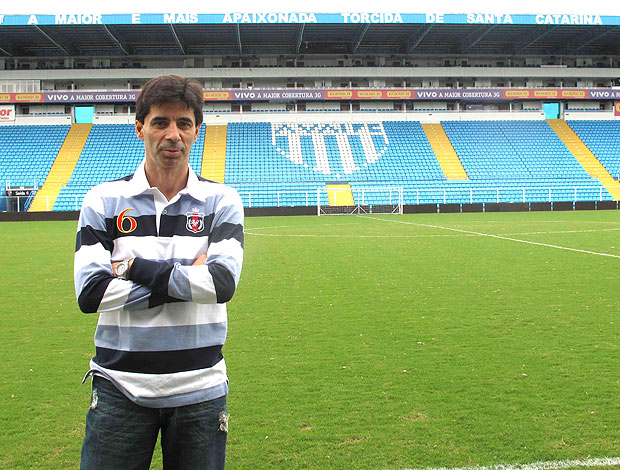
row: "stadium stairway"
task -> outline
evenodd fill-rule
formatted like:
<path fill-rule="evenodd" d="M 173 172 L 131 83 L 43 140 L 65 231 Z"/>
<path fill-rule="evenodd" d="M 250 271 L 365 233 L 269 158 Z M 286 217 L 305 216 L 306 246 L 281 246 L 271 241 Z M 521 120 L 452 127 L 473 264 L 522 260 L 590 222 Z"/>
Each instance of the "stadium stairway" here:
<path fill-rule="evenodd" d="M 227 125 L 207 125 L 206 128 L 204 141 L 201 174 L 203 177 L 213 181 L 224 182 L 225 174 L 226 149 L 227 139 Z"/>
<path fill-rule="evenodd" d="M 618 183 L 590 150 L 566 122 L 562 119 L 548 119 L 547 122 L 570 151 L 591 177 L 598 179 L 616 201 L 620 200 L 620 187 Z"/>
<path fill-rule="evenodd" d="M 440 166 L 447 180 L 469 180 L 468 176 L 463 166 L 446 133 L 441 124 L 422 124 L 422 127 L 433 150 Z"/>
<path fill-rule="evenodd" d="M 330 206 L 354 206 L 355 204 L 352 193 L 350 184 L 327 184 L 326 187 Z"/>
<path fill-rule="evenodd" d="M 62 187 L 67 184 L 73 172 L 92 128 L 92 124 L 73 124 L 66 137 L 50 170 L 44 183 L 37 193 L 29 209 L 29 212 L 44 211 L 51 211 Z"/>

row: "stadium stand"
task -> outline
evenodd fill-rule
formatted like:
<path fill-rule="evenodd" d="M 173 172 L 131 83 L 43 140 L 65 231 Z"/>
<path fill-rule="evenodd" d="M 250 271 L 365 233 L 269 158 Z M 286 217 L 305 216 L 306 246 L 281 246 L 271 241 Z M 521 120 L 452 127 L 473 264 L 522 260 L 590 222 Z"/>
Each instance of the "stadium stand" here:
<path fill-rule="evenodd" d="M 229 123 L 226 165 L 226 183 L 238 189 L 244 198 L 244 202 L 253 206 L 286 205 L 312 205 L 316 200 L 316 190 L 330 181 L 353 182 L 364 184 L 368 182 L 391 182 L 403 180 L 444 180 L 443 174 L 420 124 L 416 122 L 385 122 L 356 123 L 318 122 L 305 124 L 285 123 Z M 276 200 L 279 191 L 283 200 Z"/>
<path fill-rule="evenodd" d="M 74 210 L 79 210 L 82 200 L 88 189 L 99 183 L 120 178 L 133 173 L 144 157 L 144 147 L 141 141 L 136 138 L 134 125 L 124 124 L 120 125 L 94 125 L 73 173 L 67 185 L 63 187 L 54 205 L 53 211 Z M 190 165 L 196 173 L 200 174 L 202 159 L 202 151 L 204 144 L 205 127 L 203 123 L 200 130 L 198 138 L 190 153 Z"/>
<path fill-rule="evenodd" d="M 48 211 L 52 209 L 61 190 L 68 182 L 72 175 L 83 149 L 93 124 L 73 124 L 70 129 L 62 146 L 49 172 L 43 185 L 36 193 L 34 199 L 27 209 L 32 212 L 39 211 Z"/>
<path fill-rule="evenodd" d="M 514 17 L 508 26 L 491 17 L 475 23 L 464 15 L 452 17 L 449 24 L 433 23 L 407 16 L 390 25 L 349 14 L 333 17 L 316 14 L 314 26 L 307 28 L 285 15 L 272 25 L 251 17 L 210 19 L 177 17 L 153 15 L 149 24 L 136 24 L 116 15 L 102 18 L 113 30 L 94 24 L 77 24 L 78 17 L 31 18 L 72 45 L 70 56 L 60 41 L 57 51 L 25 17 L 9 15 L 4 22 L 0 63 L 2 93 L 0 139 L 4 149 L 0 164 L 0 180 L 7 186 L 42 186 L 70 126 L 45 123 L 95 124 L 72 174 L 53 206 L 54 211 L 79 209 L 83 195 L 93 184 L 131 174 L 143 157 L 143 146 L 134 136 L 133 116 L 136 94 L 149 78 L 165 73 L 196 77 L 204 85 L 204 121 L 189 163 L 202 176 L 237 187 L 247 207 L 315 205 L 318 190 L 332 184 L 349 185 L 356 204 L 364 188 L 403 187 L 405 204 L 533 201 L 620 200 L 620 191 L 614 178 L 620 176 L 620 129 L 616 115 L 620 116 L 620 58 L 608 52 L 617 46 L 620 31 L 612 29 L 620 17 L 584 18 L 569 26 L 540 22 L 534 17 Z M 586 155 L 559 130 L 567 122 L 592 155 Z M 461 47 L 463 38 L 471 38 L 466 49 Z M 340 18 L 345 22 L 333 26 L 332 19 Z M 573 40 L 565 44 L 569 27 Z M 505 55 L 516 47 L 520 54 Z"/>
<path fill-rule="evenodd" d="M 235 183 L 268 182 L 278 178 L 279 182 L 313 181 L 322 182 L 341 179 L 347 181 L 389 180 L 402 178 L 419 179 L 442 179 L 442 173 L 419 122 L 407 122 L 336 123 L 332 122 L 303 124 L 262 122 L 264 123 L 233 123 L 229 124 L 226 169 L 226 182 Z"/>
<path fill-rule="evenodd" d="M 497 121 L 475 122 L 462 122 L 444 122 L 443 126 L 470 178 L 476 180 L 549 179 L 549 178 L 571 180 L 589 178 L 589 176 L 578 163 L 545 121 L 519 121 L 503 122 Z"/>
<path fill-rule="evenodd" d="M 419 122 L 387 122 L 361 124 L 315 123 L 301 125 L 281 123 L 231 123 L 229 127 L 226 182 L 240 191 L 246 205 L 257 206 L 284 205 L 305 205 L 309 197 L 312 202 L 316 189 L 331 181 L 350 181 L 352 188 L 391 187 L 404 187 L 405 204 L 437 203 L 549 201 L 572 200 L 576 197 L 608 200 L 612 198 L 581 166 L 545 121 L 510 121 L 444 122 L 443 126 L 470 177 L 469 181 L 447 181 Z M 345 157 L 350 155 L 348 166 Z"/>
<path fill-rule="evenodd" d="M 620 177 L 620 121 L 603 120 L 605 121 L 568 121 L 567 123 L 598 159 L 612 176 Z"/>
<path fill-rule="evenodd" d="M 24 186 L 29 187 L 42 185 L 68 133 L 70 126 L 60 125 L 38 125 L 33 126 L 6 126 L 0 127 L 0 173 L 0 181 L 12 187 Z"/>
<path fill-rule="evenodd" d="M 228 123 L 226 137 L 225 182 L 238 190 L 247 207 L 311 206 L 316 204 L 317 190 L 331 183 L 350 184 L 357 204 L 361 197 L 374 197 L 380 203 L 381 192 L 361 196 L 363 188 L 403 188 L 404 204 L 557 201 L 581 199 L 610 200 L 611 196 L 583 168 L 545 121 L 446 121 L 441 124 L 469 179 L 447 179 L 421 124 L 417 121 L 325 122 L 308 123 L 276 122 Z M 68 184 L 63 187 L 53 209 L 58 211 L 79 209 L 83 196 L 90 187 L 101 182 L 122 177 L 133 172 L 143 158 L 143 146 L 135 136 L 133 124 L 117 125 L 94 125 Z M 597 154 L 608 152 L 607 165 L 613 171 L 620 171 L 620 161 L 614 159 L 614 146 L 620 146 L 620 139 L 610 139 L 615 127 L 608 123 L 606 131 L 586 133 L 588 129 L 598 129 L 595 122 L 573 124 L 584 135 L 597 135 L 586 138 L 598 143 Z M 199 175 L 202 171 L 205 131 L 204 124 L 190 155 L 190 165 Z M 30 134 L 31 141 L 38 147 L 40 134 Z M 68 130 L 63 127 L 56 130 L 61 137 Z M 47 172 L 54 158 L 49 155 Z M 40 171 L 40 180 L 45 179 L 45 171 Z M 47 138 L 48 131 L 40 136 Z"/>
<path fill-rule="evenodd" d="M 202 176 L 210 180 L 224 183 L 225 175 L 226 144 L 227 138 L 227 126 L 223 125 L 206 126 L 205 131 L 202 159 L 201 172 Z"/>

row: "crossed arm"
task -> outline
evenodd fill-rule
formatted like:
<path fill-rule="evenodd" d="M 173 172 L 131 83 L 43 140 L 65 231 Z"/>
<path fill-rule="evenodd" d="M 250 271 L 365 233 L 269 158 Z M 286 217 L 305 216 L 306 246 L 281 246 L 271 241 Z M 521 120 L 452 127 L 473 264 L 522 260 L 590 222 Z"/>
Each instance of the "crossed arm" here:
<path fill-rule="evenodd" d="M 169 302 L 190 301 L 200 303 L 224 303 L 232 298 L 240 276 L 243 254 L 243 207 L 234 201 L 217 211 L 209 236 L 205 254 L 201 254 L 190 264 L 188 260 L 155 260 L 136 257 L 132 261 L 127 280 L 118 278 L 116 271 L 119 262 L 111 262 L 115 241 L 107 228 L 105 217 L 102 212 L 85 205 L 80 218 L 77 237 L 74 274 L 76 294 L 81 311 L 88 313 L 152 308 Z"/>
<path fill-rule="evenodd" d="M 76 293 L 81 310 L 86 313 L 152 308 L 166 303 L 182 301 L 191 301 L 201 303 L 224 303 L 232 298 L 238 278 L 233 276 L 231 266 L 227 264 L 227 260 L 221 260 L 216 257 L 210 260 L 208 254 L 202 254 L 189 265 L 183 265 L 178 262 L 158 261 L 135 258 L 130 268 L 127 280 L 118 278 L 115 273 L 118 262 L 89 263 L 75 271 Z M 76 264 L 79 263 L 80 254 L 76 254 Z M 91 247 L 90 252 L 98 251 L 96 247 Z"/>
<path fill-rule="evenodd" d="M 206 263 L 207 258 L 206 254 L 202 254 L 193 262 L 191 266 L 198 266 Z M 113 273 L 115 277 L 119 277 L 116 271 L 116 266 L 121 263 L 119 262 L 114 262 L 110 265 L 112 266 Z M 129 268 L 128 269 L 130 270 L 133 263 L 134 258 L 130 259 L 128 264 Z"/>

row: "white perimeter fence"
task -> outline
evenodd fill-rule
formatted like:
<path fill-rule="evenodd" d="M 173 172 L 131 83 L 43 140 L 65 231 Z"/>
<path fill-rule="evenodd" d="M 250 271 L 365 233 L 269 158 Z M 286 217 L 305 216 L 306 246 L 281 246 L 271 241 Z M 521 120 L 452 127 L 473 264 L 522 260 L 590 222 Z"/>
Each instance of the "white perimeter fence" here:
<path fill-rule="evenodd" d="M 403 201 L 405 205 L 462 203 L 504 203 L 558 202 L 562 201 L 571 202 L 612 200 L 606 188 L 598 185 L 593 186 L 532 187 L 436 188 L 403 189 Z M 315 189 L 306 191 L 238 191 L 245 207 L 284 207 L 317 206 L 317 191 Z M 57 210 L 80 211 L 83 196 L 59 196 L 53 203 L 53 198 L 46 197 L 46 210 L 51 211 L 55 206 Z M 0 211 L 22 212 L 29 196 L 0 196 Z M 365 188 L 351 188 L 355 198 L 364 197 Z M 377 197 L 375 188 L 369 187 L 368 192 L 374 192 L 373 197 Z M 328 204 L 327 195 L 323 194 L 324 200 L 321 205 Z M 386 192 L 386 201 L 374 203 L 390 203 Z M 616 188 L 620 190 L 620 185 Z"/>

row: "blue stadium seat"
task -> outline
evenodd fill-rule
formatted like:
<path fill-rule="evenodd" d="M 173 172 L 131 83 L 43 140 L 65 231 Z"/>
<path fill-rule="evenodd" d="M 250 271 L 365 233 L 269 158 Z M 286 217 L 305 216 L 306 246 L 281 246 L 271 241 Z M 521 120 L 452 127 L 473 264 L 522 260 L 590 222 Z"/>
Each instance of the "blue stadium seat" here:
<path fill-rule="evenodd" d="M 569 121 L 567 122 L 572 129 L 609 172 L 614 178 L 620 178 L 620 121 L 613 121 L 609 120 L 601 121 Z"/>
<path fill-rule="evenodd" d="M 100 183 L 120 178 L 133 173 L 144 157 L 144 144 L 136 138 L 134 125 L 126 124 L 107 124 L 103 125 L 94 125 L 68 184 L 62 188 L 53 210 L 75 210 L 76 205 L 80 207 L 84 196 L 91 187 Z M 204 142 L 205 128 L 204 123 L 200 129 L 198 139 L 194 144 L 190 153 L 190 165 L 196 173 L 200 174 Z"/>
<path fill-rule="evenodd" d="M 446 180 L 420 123 L 413 121 L 379 121 L 367 123 L 318 122 L 301 124 L 295 123 L 245 122 L 228 124 L 225 182 L 238 190 L 246 207 L 285 206 L 312 206 L 316 204 L 317 190 L 332 182 L 350 182 L 357 203 L 380 204 L 390 197 L 389 191 L 362 193 L 359 188 L 403 187 L 405 204 L 442 203 L 548 201 L 574 200 L 611 200 L 610 194 L 588 175 L 545 121 L 447 121 L 442 124 L 469 177 L 463 181 Z M 76 210 L 90 187 L 101 182 L 119 178 L 132 173 L 144 157 L 143 143 L 135 138 L 134 125 L 94 125 L 68 185 L 62 189 L 53 210 Z M 0 174 L 14 185 L 29 185 L 34 177 L 43 182 L 70 126 L 8 126 L 0 129 L 0 143 L 3 138 L 18 155 L 7 151 L 0 162 Z M 620 125 L 614 121 L 574 121 L 569 123 L 615 177 L 620 171 Z M 190 155 L 190 165 L 199 174 L 201 166 L 205 131 L 204 124 Z"/>
<path fill-rule="evenodd" d="M 63 143 L 70 129 L 69 125 L 38 125 L 34 126 L 0 126 L 0 181 L 13 187 L 26 186 L 41 186 L 44 182 Z"/>
<path fill-rule="evenodd" d="M 418 122 L 385 121 L 374 123 L 230 123 L 228 127 L 226 182 L 239 190 L 246 206 L 306 205 L 316 204 L 316 189 L 334 181 L 349 181 L 356 197 L 389 198 L 388 192 L 361 195 L 360 187 L 403 187 L 405 204 L 442 203 L 548 201 L 572 200 L 576 195 L 580 200 L 611 199 L 610 194 L 588 175 L 545 121 L 462 121 L 442 123 L 470 179 L 465 181 L 447 181 L 421 126 Z"/>

